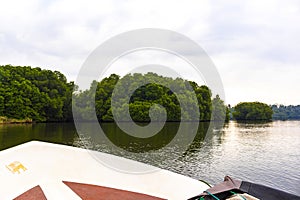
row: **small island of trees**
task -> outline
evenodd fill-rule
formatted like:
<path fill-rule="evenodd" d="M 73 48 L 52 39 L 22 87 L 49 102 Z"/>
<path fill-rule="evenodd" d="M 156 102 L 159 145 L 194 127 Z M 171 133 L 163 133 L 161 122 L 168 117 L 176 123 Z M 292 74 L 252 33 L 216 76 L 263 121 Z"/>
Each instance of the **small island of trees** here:
<path fill-rule="evenodd" d="M 271 107 L 269 105 L 259 102 L 244 102 L 237 104 L 234 108 L 234 110 L 232 114 L 234 119 L 235 119 L 238 121 L 256 121 L 260 120 L 261 121 L 265 121 L 272 120 L 272 116 L 273 112 Z"/>

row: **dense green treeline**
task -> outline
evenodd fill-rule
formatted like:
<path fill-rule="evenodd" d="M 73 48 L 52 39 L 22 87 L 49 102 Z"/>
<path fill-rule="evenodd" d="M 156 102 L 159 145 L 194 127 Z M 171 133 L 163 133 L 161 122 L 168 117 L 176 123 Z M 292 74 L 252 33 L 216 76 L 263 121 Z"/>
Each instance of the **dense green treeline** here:
<path fill-rule="evenodd" d="M 157 120 L 163 120 L 165 116 L 168 121 L 182 121 L 180 120 L 192 121 L 199 118 L 195 115 L 195 110 L 199 111 L 201 121 L 206 121 L 213 120 L 218 121 L 224 119 L 229 120 L 230 113 L 232 118 L 238 120 L 300 120 L 300 105 L 296 106 L 273 105 L 271 106 L 258 102 L 246 102 L 240 103 L 231 109 L 225 106 L 224 102 L 218 95 L 213 98 L 210 89 L 205 85 L 200 86 L 196 83 L 178 78 L 174 79 L 173 78 L 160 76 L 154 73 L 142 74 L 129 74 L 121 78 L 115 74 L 110 75 L 99 82 L 94 81 L 88 90 L 74 92 L 75 86 L 73 82 L 68 82 L 65 76 L 61 73 L 57 71 L 44 70 L 36 68 L 6 65 L 0 67 L 0 115 L 2 123 L 18 121 L 24 121 L 29 122 L 32 120 L 38 122 L 65 121 L 73 121 L 72 108 L 72 93 L 75 100 L 73 108 L 78 110 L 80 114 L 79 118 L 83 120 L 90 120 L 89 111 L 95 110 L 98 120 L 103 122 L 114 121 L 116 115 L 119 120 L 129 120 L 126 111 L 128 110 L 131 118 L 135 121 L 150 121 L 150 116 Z M 112 110 L 112 98 L 116 99 Z M 196 98 L 196 105 L 193 96 Z M 95 95 L 92 91 L 96 91 Z"/>
<path fill-rule="evenodd" d="M 272 105 L 273 115 L 273 119 L 276 120 L 300 120 L 300 105 L 295 106 L 291 105 L 287 106 L 281 105 Z"/>
<path fill-rule="evenodd" d="M 96 110 L 97 117 L 99 121 L 112 121 L 116 118 L 121 121 L 127 121 L 131 119 L 126 114 L 129 107 L 130 117 L 135 121 L 151 121 L 150 116 L 159 121 L 163 120 L 164 112 L 166 112 L 166 121 L 188 121 L 199 120 L 203 121 L 216 120 L 220 120 L 229 119 L 229 113 L 223 101 L 217 96 L 212 100 L 211 90 L 206 86 L 200 86 L 196 83 L 178 78 L 175 79 L 167 77 L 160 76 L 154 73 L 148 73 L 144 75 L 136 73 L 126 75 L 121 78 L 117 75 L 113 74 L 109 77 L 105 78 L 101 81 L 92 83 L 90 89 L 76 94 L 75 95 L 74 109 L 79 111 L 75 113 L 82 113 L 82 116 L 76 116 L 82 120 L 90 120 L 94 116 L 86 116 L 95 106 Z M 95 98 L 95 105 L 91 101 L 91 96 L 94 90 L 96 91 Z M 199 110 L 200 116 L 195 116 L 195 110 Z M 112 98 L 115 100 L 112 108 Z M 192 93 L 196 94 L 194 100 Z M 185 109 L 181 109 L 183 106 Z"/>
<path fill-rule="evenodd" d="M 37 68 L 6 65 L 0 67 L 0 116 L 8 119 L 31 120 L 38 122 L 65 121 L 70 121 L 73 119 L 72 110 L 72 96 L 74 101 L 73 105 L 82 120 L 88 120 L 92 119 L 89 111 L 95 110 L 99 121 L 113 121 L 117 118 L 119 120 L 130 120 L 125 112 L 129 110 L 130 117 L 135 121 L 150 121 L 150 116 L 159 121 L 165 118 L 169 121 L 179 121 L 183 120 L 188 121 L 199 120 L 203 121 L 228 119 L 229 112 L 223 101 L 217 96 L 213 99 L 210 89 L 205 85 L 200 86 L 196 83 L 178 78 L 175 79 L 167 77 L 160 76 L 154 73 L 143 74 L 129 74 L 121 78 L 117 75 L 113 74 L 99 82 L 95 81 L 91 84 L 90 88 L 84 91 L 73 91 L 76 87 L 73 82 L 68 82 L 65 76 L 61 73 L 57 71 L 44 70 Z M 117 100 L 112 102 L 114 102 L 113 110 L 111 104 L 113 98 Z M 196 115 L 199 110 L 200 118 Z"/>
<path fill-rule="evenodd" d="M 64 121 L 71 120 L 72 116 L 71 107 L 72 93 L 74 85 L 73 82 L 68 83 L 66 77 L 58 71 L 43 70 L 39 68 L 24 67 L 16 66 L 7 65 L 3 66 L 0 66 L 0 116 L 17 119 L 31 119 L 35 121 Z"/>

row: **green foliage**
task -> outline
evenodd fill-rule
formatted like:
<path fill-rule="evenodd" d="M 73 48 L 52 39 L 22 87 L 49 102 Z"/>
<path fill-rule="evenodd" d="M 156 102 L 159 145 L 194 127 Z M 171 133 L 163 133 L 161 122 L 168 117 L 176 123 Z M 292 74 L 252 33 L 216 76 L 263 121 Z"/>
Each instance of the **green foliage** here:
<path fill-rule="evenodd" d="M 22 119 L 14 119 L 8 118 L 4 116 L 0 116 L 0 124 L 5 124 L 20 123 L 32 123 L 32 119 L 28 118 Z"/>
<path fill-rule="evenodd" d="M 111 104 L 112 98 L 116 100 L 114 103 L 114 114 L 122 121 L 130 120 L 125 114 L 127 109 L 129 109 L 130 117 L 135 121 L 141 121 L 148 122 L 151 120 L 150 116 L 152 113 L 154 119 L 159 121 L 164 119 L 162 118 L 166 112 L 167 121 L 188 121 L 199 120 L 199 116 L 193 116 L 196 108 L 200 113 L 200 121 L 207 121 L 211 119 L 212 105 L 210 89 L 206 86 L 198 86 L 196 82 L 191 82 L 178 78 L 175 79 L 167 77 L 160 76 L 154 73 L 148 73 L 144 75 L 137 73 L 133 74 L 128 74 L 121 78 L 113 73 L 110 77 L 104 79 L 98 83 L 93 83 L 89 89 L 75 95 L 74 108 L 83 114 L 79 117 L 83 120 L 88 120 L 92 119 L 92 116 L 85 116 L 84 111 L 90 111 L 95 106 L 97 117 L 99 121 L 114 121 Z M 90 102 L 92 91 L 96 86 L 95 105 Z M 193 95 L 191 93 L 196 93 L 196 98 L 192 99 Z M 220 100 L 220 106 L 224 102 Z M 186 109 L 181 109 L 182 105 Z M 126 98 L 127 94 L 131 97 Z"/>
<path fill-rule="evenodd" d="M 217 96 L 212 100 L 212 105 L 213 109 L 212 114 L 212 119 L 215 121 L 221 121 L 226 120 L 224 121 L 228 122 L 230 117 L 230 113 L 229 108 L 225 105 L 223 100 L 220 99 L 219 95 L 215 95 Z"/>
<path fill-rule="evenodd" d="M 31 119 L 38 122 L 61 121 L 69 121 L 73 120 L 72 107 L 80 113 L 78 117 L 82 120 L 89 120 L 93 119 L 92 113 L 95 109 L 98 121 L 114 121 L 113 113 L 121 119 L 129 120 L 124 111 L 129 110 L 130 116 L 134 121 L 143 121 L 147 122 L 153 119 L 160 121 L 165 119 L 164 116 L 169 121 L 191 121 L 195 120 L 208 121 L 213 117 L 214 120 L 218 120 L 226 115 L 226 107 L 221 99 L 217 96 L 212 102 L 210 89 L 206 86 L 200 86 L 196 83 L 178 78 L 175 79 L 167 77 L 160 76 L 154 73 L 140 74 L 129 74 L 121 78 L 117 75 L 113 74 L 99 82 L 95 81 L 91 84 L 90 88 L 84 91 L 72 92 L 78 87 L 72 82 L 68 82 L 65 76 L 61 73 L 57 71 L 43 70 L 39 68 L 24 67 L 16 66 L 6 65 L 0 67 L 0 116 L 6 117 L 2 119 L 14 119 L 18 120 L 27 119 Z M 114 108 L 111 106 L 113 96 L 116 100 Z M 216 112 L 212 116 L 213 102 Z M 194 114 L 198 109 L 200 118 Z M 131 96 L 125 99 L 126 95 Z"/>
<path fill-rule="evenodd" d="M 272 105 L 273 115 L 273 119 L 276 120 L 299 120 L 300 118 L 300 105 L 295 106 L 289 105 L 290 106 L 278 105 Z M 1 111 L 1 107 L 0 109 Z"/>
<path fill-rule="evenodd" d="M 129 107 L 131 118 L 136 121 L 150 121 L 149 112 L 150 108 L 154 108 L 152 110 L 153 115 L 156 115 L 156 120 L 161 120 L 160 117 L 162 117 L 164 112 L 166 112 L 167 121 L 178 121 L 182 120 L 186 121 L 199 120 L 199 116 L 192 116 L 197 108 L 202 114 L 200 120 L 210 120 L 210 113 L 205 113 L 207 112 L 206 108 L 211 108 L 211 95 L 209 89 L 206 87 L 200 87 L 195 83 L 192 88 L 189 81 L 178 78 L 174 79 L 167 77 L 160 76 L 154 73 L 148 73 L 144 75 L 135 73 L 134 75 L 128 74 L 121 79 L 115 92 L 116 98 L 120 109 L 116 108 L 116 115 L 121 116 L 124 112 L 123 108 Z M 191 89 L 194 89 L 197 96 L 201 97 L 201 99 L 192 99 Z M 128 103 L 123 97 L 132 92 L 134 91 Z M 136 89 L 137 85 L 142 85 L 142 86 Z M 202 100 L 201 104 L 196 100 Z M 155 105 L 161 105 L 159 106 L 153 106 Z M 183 107 L 186 109 L 181 109 Z M 124 117 L 125 121 L 126 117 Z"/>
<path fill-rule="evenodd" d="M 70 106 L 71 96 L 74 85 L 73 83 L 68 83 L 64 75 L 57 71 L 53 72 L 49 70 L 42 70 L 38 68 L 25 67 L 6 65 L 0 67 L 0 115 L 10 118 L 21 119 L 25 119 L 29 118 L 35 121 L 63 121 L 71 119 L 70 114 Z"/>
<path fill-rule="evenodd" d="M 237 120 L 271 120 L 272 118 L 273 111 L 272 111 L 271 107 L 266 104 L 259 102 L 244 102 L 237 104 L 234 108 L 233 117 Z"/>

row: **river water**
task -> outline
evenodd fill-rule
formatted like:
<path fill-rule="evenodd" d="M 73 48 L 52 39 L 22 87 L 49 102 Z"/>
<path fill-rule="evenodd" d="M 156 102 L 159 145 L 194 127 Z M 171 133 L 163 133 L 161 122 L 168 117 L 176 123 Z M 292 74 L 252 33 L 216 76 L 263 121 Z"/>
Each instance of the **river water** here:
<path fill-rule="evenodd" d="M 232 121 L 227 124 L 210 127 L 208 123 L 200 123 L 196 135 L 192 135 L 193 141 L 189 141 L 192 131 L 193 123 L 182 123 L 181 135 L 177 135 L 181 123 L 166 123 L 164 127 L 159 133 L 159 137 L 154 136 L 149 139 L 145 138 L 138 140 L 133 137 L 124 134 L 115 123 L 110 123 L 100 124 L 105 134 L 100 136 L 96 132 L 95 124 L 87 123 L 82 127 L 76 127 L 80 129 L 80 138 L 74 125 L 69 123 L 28 124 L 20 125 L 0 125 L 0 150 L 6 149 L 31 140 L 38 140 L 56 143 L 64 144 L 106 152 L 133 159 L 176 172 L 197 179 L 201 179 L 213 184 L 221 182 L 225 175 L 229 175 L 235 178 L 266 185 L 298 195 L 300 195 L 300 121 L 277 121 L 265 123 L 239 123 Z M 114 150 L 113 146 L 118 147 L 121 151 Z M 174 146 L 169 144 L 175 141 Z M 82 130 L 87 134 L 82 135 Z M 185 148 L 179 145 L 184 144 Z"/>

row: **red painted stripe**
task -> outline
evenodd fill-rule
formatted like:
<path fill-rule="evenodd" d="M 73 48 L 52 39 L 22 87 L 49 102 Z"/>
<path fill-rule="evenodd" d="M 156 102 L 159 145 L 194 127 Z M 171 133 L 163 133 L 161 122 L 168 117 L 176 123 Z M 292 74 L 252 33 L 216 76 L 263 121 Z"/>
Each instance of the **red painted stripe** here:
<path fill-rule="evenodd" d="M 74 192 L 84 200 L 115 200 L 119 199 L 126 200 L 164 200 L 164 199 L 144 194 L 129 191 L 112 188 L 88 184 L 78 183 L 63 181 L 67 186 L 71 188 Z"/>
<path fill-rule="evenodd" d="M 47 200 L 40 186 L 38 186 L 40 185 L 36 186 L 32 188 L 15 198 L 14 200 Z"/>

